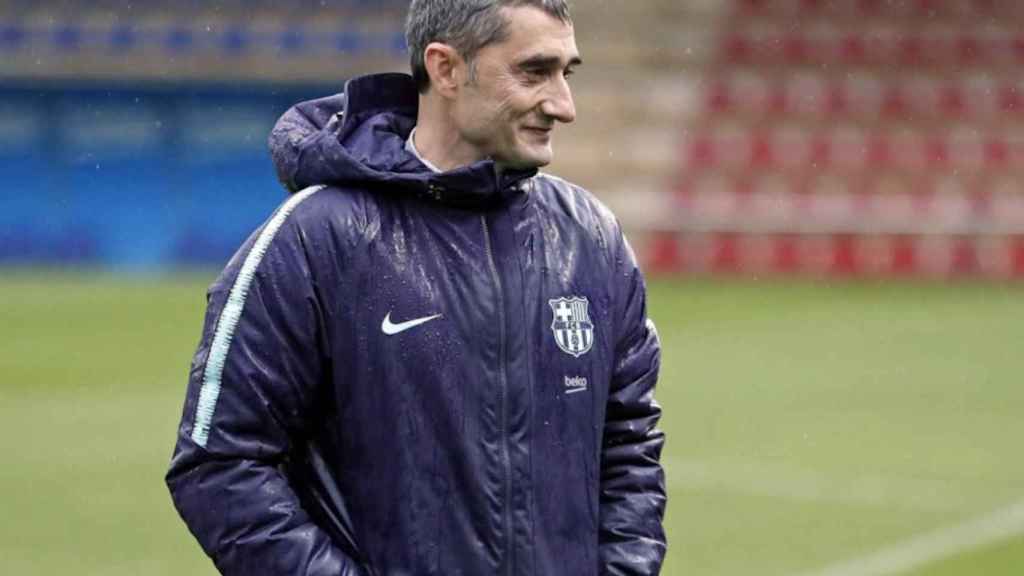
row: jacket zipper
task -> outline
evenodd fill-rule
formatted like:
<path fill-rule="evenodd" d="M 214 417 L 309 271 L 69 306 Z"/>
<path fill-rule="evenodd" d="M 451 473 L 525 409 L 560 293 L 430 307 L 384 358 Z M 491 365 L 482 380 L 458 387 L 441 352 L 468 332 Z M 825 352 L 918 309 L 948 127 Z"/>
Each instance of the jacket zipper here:
<path fill-rule="evenodd" d="M 508 434 L 508 407 L 506 342 L 505 297 L 502 283 L 497 268 L 493 253 L 489 227 L 486 214 L 481 216 L 485 240 L 485 247 L 491 274 L 499 293 L 498 304 L 500 332 L 499 344 L 500 358 L 500 393 L 501 415 L 500 433 L 502 440 L 502 457 L 505 470 L 505 508 L 504 512 L 505 522 L 505 555 L 506 575 L 511 575 L 512 541 L 511 504 L 511 467 Z"/>

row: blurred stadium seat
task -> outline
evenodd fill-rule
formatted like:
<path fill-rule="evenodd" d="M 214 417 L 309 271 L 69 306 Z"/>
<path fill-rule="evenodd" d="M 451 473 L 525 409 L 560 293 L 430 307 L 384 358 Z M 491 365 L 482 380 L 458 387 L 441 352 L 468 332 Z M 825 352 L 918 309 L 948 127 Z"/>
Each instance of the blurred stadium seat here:
<path fill-rule="evenodd" d="M 832 249 L 824 273 L 955 275 L 985 273 L 977 253 L 992 235 L 1021 236 L 1024 228 L 1008 225 L 998 210 L 1004 196 L 1022 194 L 1012 183 L 1021 176 L 1024 160 L 1021 133 L 1024 122 L 1024 80 L 1019 71 L 1024 61 L 1024 32 L 1017 24 L 1024 13 L 1020 3 L 993 0 L 889 2 L 876 1 L 736 0 L 725 23 L 717 54 L 707 66 L 701 117 L 686 129 L 681 148 L 681 174 L 676 195 L 685 215 L 676 228 L 725 235 L 726 252 L 739 249 L 731 236 L 760 235 L 755 252 L 776 253 L 776 272 L 800 271 L 801 263 L 793 264 L 791 234 L 812 234 Z M 656 269 L 702 271 L 678 259 L 687 250 L 673 245 L 693 236 L 665 232 L 657 242 L 654 261 Z M 743 272 L 741 257 L 726 259 L 730 271 Z M 1024 275 L 1024 268 L 1003 269 L 999 275 Z M 820 266 L 808 260 L 807 271 L 818 274 Z M 869 251 L 887 252 L 884 256 L 857 257 Z M 1024 256 L 1015 252 L 1003 258 L 1018 262 Z M 947 258 L 934 257 L 942 249 L 950 251 Z"/>
<path fill-rule="evenodd" d="M 0 72 L 5 77 L 38 78 L 196 80 L 221 81 L 234 79 L 284 82 L 321 81 L 325 74 L 350 75 L 383 68 L 393 68 L 404 59 L 405 49 L 401 26 L 402 2 L 365 2 L 352 0 L 344 2 L 290 2 L 286 8 L 270 2 L 156 2 L 126 5 L 104 2 L 69 3 L 55 2 L 0 4 L 0 52 L 5 60 Z"/>

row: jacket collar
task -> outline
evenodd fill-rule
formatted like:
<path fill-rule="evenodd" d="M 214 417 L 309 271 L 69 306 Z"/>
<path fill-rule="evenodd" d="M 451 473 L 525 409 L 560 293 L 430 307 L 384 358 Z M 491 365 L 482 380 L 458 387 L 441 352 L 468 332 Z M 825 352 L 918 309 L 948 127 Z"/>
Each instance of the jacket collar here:
<path fill-rule="evenodd" d="M 343 120 L 338 138 L 343 144 L 364 131 L 366 125 L 386 119 L 393 134 L 387 134 L 387 128 L 380 130 L 384 138 L 394 138 L 401 146 L 400 153 L 384 145 L 383 165 L 373 167 L 373 180 L 381 179 L 408 189 L 420 196 L 430 198 L 441 203 L 467 207 L 492 205 L 524 191 L 523 182 L 537 174 L 537 169 L 519 170 L 500 170 L 492 160 L 486 160 L 445 172 L 434 173 L 403 146 L 416 122 L 419 96 L 411 75 L 396 73 L 386 73 L 355 78 L 347 82 L 345 87 L 346 101 Z"/>

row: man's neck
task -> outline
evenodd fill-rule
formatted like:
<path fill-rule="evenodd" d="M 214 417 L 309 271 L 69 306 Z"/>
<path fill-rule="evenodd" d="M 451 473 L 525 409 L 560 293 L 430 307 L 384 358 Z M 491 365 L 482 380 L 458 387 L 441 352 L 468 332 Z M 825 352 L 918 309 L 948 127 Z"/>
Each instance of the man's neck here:
<path fill-rule="evenodd" d="M 433 172 L 438 173 L 443 172 L 439 168 L 421 154 L 416 146 L 415 139 L 417 132 L 417 128 L 414 127 L 406 143 L 406 150 L 413 154 L 416 158 Z"/>
<path fill-rule="evenodd" d="M 477 150 L 462 139 L 449 118 L 449 112 L 432 99 L 421 96 L 416 128 L 411 143 L 422 160 L 442 171 L 447 171 L 469 165 L 484 159 Z"/>

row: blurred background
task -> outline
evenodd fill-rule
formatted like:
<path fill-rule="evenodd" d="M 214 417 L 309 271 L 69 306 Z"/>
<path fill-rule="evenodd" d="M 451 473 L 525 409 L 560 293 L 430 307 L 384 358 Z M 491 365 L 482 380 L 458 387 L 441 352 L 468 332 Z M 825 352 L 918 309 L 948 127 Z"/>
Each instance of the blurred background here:
<path fill-rule="evenodd" d="M 586 64 L 573 79 L 579 119 L 556 134 L 557 161 L 549 170 L 589 188 L 617 212 L 648 273 L 651 313 L 662 335 L 665 358 L 657 395 L 665 410 L 669 553 L 664 574 L 838 576 L 1024 574 L 1024 461 L 1020 457 L 1024 316 L 1020 281 L 1024 271 L 1024 4 L 1008 0 L 575 0 L 576 36 Z M 408 70 L 402 23 L 407 2 L 354 0 L 128 2 L 0 0 L 0 454 L 0 485 L 7 521 L 0 524 L 0 572 L 15 574 L 215 574 L 174 511 L 161 481 L 174 443 L 191 354 L 199 338 L 207 285 L 248 234 L 284 199 L 265 145 L 274 120 L 294 102 L 341 91 L 345 79 L 368 72 Z"/>

